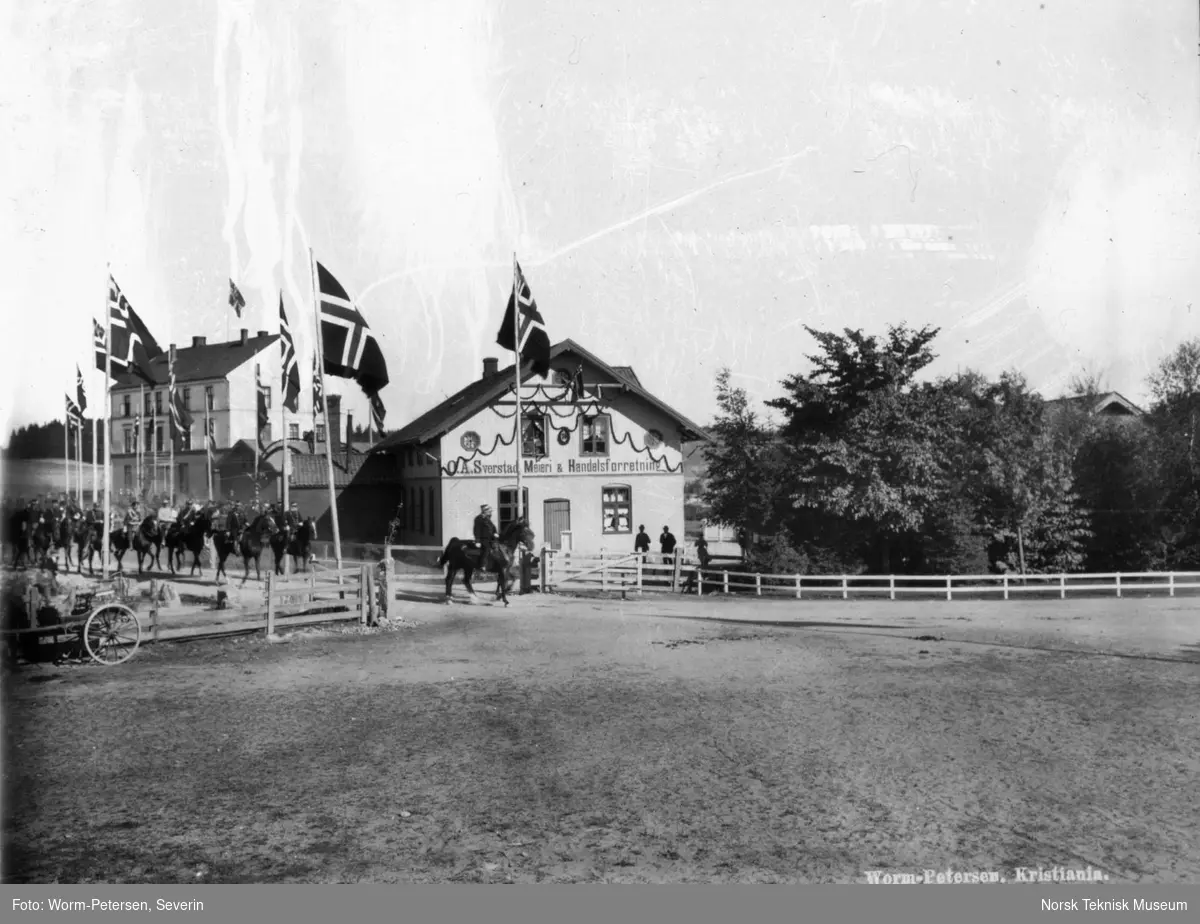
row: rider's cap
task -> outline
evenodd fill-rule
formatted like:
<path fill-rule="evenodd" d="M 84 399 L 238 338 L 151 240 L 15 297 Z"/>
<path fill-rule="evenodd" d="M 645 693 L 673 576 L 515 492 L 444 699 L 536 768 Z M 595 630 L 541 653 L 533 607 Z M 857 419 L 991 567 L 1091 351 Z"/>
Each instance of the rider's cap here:
<path fill-rule="evenodd" d="M 491 513 L 492 509 L 491 506 L 487 504 L 481 505 L 481 512 Z"/>

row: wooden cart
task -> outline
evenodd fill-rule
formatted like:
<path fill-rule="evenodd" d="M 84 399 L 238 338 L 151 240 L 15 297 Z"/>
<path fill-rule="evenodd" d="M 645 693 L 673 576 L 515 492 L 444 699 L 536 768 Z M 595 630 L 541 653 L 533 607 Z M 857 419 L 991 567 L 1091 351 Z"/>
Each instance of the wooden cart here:
<path fill-rule="evenodd" d="M 10 646 L 28 657 L 28 646 L 53 645 L 60 651 L 76 648 L 81 657 L 83 652 L 99 665 L 114 665 L 123 663 L 132 657 L 140 645 L 142 630 L 123 582 L 118 578 L 108 587 L 74 596 L 70 612 L 61 615 L 51 623 L 3 631 Z M 28 606 L 30 622 L 36 623 L 45 618 L 48 606 L 43 606 L 40 612 L 33 612 L 34 607 Z"/>

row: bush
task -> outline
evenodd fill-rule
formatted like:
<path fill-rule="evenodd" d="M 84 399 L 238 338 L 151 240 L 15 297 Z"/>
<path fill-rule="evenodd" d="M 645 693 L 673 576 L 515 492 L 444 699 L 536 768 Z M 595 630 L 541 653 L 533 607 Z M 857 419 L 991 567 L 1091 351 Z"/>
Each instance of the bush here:
<path fill-rule="evenodd" d="M 786 535 L 781 532 L 759 541 L 752 549 L 747 557 L 747 570 L 756 573 L 791 575 L 808 573 L 810 564 L 807 555 L 793 547 Z"/>

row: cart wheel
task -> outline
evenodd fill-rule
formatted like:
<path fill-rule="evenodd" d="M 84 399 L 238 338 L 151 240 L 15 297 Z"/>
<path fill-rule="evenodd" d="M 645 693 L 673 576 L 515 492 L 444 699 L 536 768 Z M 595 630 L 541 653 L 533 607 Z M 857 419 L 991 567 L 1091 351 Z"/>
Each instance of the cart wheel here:
<path fill-rule="evenodd" d="M 87 619 L 84 629 L 84 643 L 91 658 L 98 663 L 112 665 L 123 663 L 131 657 L 139 646 L 141 630 L 135 614 L 127 607 L 116 603 L 97 608 Z"/>

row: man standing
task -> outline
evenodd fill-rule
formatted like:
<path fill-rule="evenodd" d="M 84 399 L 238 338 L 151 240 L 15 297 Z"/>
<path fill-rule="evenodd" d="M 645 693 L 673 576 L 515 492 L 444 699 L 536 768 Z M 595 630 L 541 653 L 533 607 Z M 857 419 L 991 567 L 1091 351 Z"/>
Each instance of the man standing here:
<path fill-rule="evenodd" d="M 660 540 L 660 546 L 664 564 L 673 564 L 673 555 L 676 544 L 676 539 L 670 531 L 668 527 L 664 525 Z"/>
<path fill-rule="evenodd" d="M 497 535 L 497 530 L 491 518 L 492 508 L 487 504 L 483 504 L 479 515 L 474 520 L 474 538 L 480 547 L 479 568 L 486 571 L 493 543 Z"/>
<path fill-rule="evenodd" d="M 651 539 L 645 529 L 644 525 L 639 525 L 639 531 L 635 538 L 635 552 L 644 555 L 649 552 L 651 544 Z"/>

